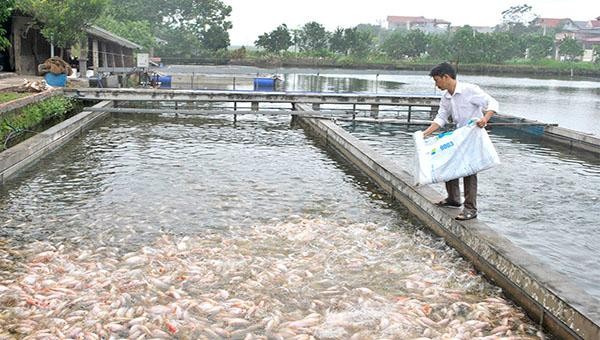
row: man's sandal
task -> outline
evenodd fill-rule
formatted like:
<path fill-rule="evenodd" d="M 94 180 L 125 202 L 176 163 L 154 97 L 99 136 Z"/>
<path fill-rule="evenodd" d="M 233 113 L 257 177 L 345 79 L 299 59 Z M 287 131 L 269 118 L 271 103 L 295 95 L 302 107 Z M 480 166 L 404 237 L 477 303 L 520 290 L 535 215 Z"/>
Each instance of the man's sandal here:
<path fill-rule="evenodd" d="M 461 203 L 452 201 L 447 200 L 449 199 L 445 199 L 434 204 L 437 206 L 442 207 L 460 207 L 461 205 Z"/>
<path fill-rule="evenodd" d="M 477 217 L 477 214 L 472 212 L 462 212 L 458 216 L 457 215 L 455 219 L 461 221 L 469 220 L 473 219 Z"/>

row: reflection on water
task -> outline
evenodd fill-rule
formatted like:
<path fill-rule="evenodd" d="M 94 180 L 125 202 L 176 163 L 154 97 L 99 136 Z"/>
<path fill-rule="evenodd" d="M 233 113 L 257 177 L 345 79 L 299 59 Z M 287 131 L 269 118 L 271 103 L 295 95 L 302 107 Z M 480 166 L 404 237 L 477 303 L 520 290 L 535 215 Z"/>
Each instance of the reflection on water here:
<path fill-rule="evenodd" d="M 292 76 L 288 75 L 284 76 L 284 83 L 286 87 L 286 90 L 292 91 L 294 90 L 316 92 L 335 92 L 339 93 L 350 92 L 374 92 L 374 84 L 365 79 L 360 79 L 348 77 L 337 77 L 313 75 L 304 75 L 301 74 Z"/>
<path fill-rule="evenodd" d="M 555 269 L 571 277 L 576 284 L 600 299 L 600 288 L 597 283 L 600 272 L 596 259 L 600 256 L 600 231 L 597 227 L 600 208 L 600 164 L 596 158 L 586 159 L 541 144 L 531 137 L 516 134 L 513 130 L 495 128 L 491 136 L 503 164 L 490 170 L 482 172 L 479 177 L 479 219 Z M 402 165 L 403 169 L 412 169 L 413 153 L 412 131 L 404 127 L 380 125 L 350 124 L 345 127 L 362 141 L 390 159 Z M 434 188 L 441 193 L 445 192 L 442 184 L 434 184 Z"/>
<path fill-rule="evenodd" d="M 258 121 L 246 116 L 239 122 L 185 118 L 127 116 L 109 119 L 0 189 L 0 300 L 6 313 L 0 317 L 0 337 L 34 335 L 38 338 L 76 338 L 90 333 L 105 338 L 170 338 L 244 338 L 258 334 L 282 339 L 307 334 L 329 339 L 370 338 L 509 336 L 536 338 L 537 329 L 520 310 L 502 297 L 500 290 L 485 281 L 445 243 L 414 226 L 402 210 L 372 188 L 372 184 L 334 159 L 286 121 Z"/>

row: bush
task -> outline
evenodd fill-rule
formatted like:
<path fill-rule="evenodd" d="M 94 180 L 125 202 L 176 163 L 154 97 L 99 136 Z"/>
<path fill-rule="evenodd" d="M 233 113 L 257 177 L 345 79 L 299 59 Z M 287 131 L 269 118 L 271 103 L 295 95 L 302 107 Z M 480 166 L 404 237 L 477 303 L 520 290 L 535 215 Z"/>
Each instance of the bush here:
<path fill-rule="evenodd" d="M 41 102 L 29 105 L 19 110 L 7 114 L 0 119 L 0 142 L 2 142 L 2 148 L 5 148 L 9 140 L 21 135 L 26 132 L 33 132 L 38 127 L 52 120 L 61 120 L 65 118 L 69 112 L 73 111 L 74 105 L 73 100 L 65 97 L 52 97 Z"/>

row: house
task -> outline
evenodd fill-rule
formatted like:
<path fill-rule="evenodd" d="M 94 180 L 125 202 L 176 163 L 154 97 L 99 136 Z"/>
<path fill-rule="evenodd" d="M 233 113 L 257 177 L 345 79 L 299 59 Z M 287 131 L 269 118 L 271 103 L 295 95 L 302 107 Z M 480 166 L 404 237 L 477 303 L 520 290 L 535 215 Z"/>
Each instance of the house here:
<path fill-rule="evenodd" d="M 42 36 L 39 29 L 32 25 L 32 18 L 14 13 L 8 25 L 9 39 L 12 45 L 7 52 L 9 61 L 9 70 L 22 74 L 37 74 L 37 65 L 42 63 L 48 58 L 54 55 L 60 56 L 66 61 L 70 61 L 70 50 L 55 47 Z M 79 69 L 86 71 L 91 68 L 96 75 L 105 67 L 132 67 L 136 66 L 134 53 L 143 47 L 96 26 L 92 26 L 85 29 L 87 36 L 80 47 L 79 64 Z M 86 72 L 81 72 L 81 76 L 86 76 Z"/>
<path fill-rule="evenodd" d="M 551 30 L 556 31 L 556 30 L 567 31 L 575 31 L 580 29 L 578 25 L 572 20 L 568 18 L 538 18 L 534 20 L 534 25 L 539 26 L 543 29 L 542 34 L 546 35 L 551 33 Z"/>
<path fill-rule="evenodd" d="M 451 23 L 445 20 L 441 19 L 432 19 L 426 18 L 422 16 L 387 16 L 387 23 L 388 29 L 404 29 L 409 30 L 414 29 L 418 29 L 426 33 L 443 33 L 448 31 Z"/>
<path fill-rule="evenodd" d="M 583 61 L 593 61 L 593 48 L 600 45 L 600 16 L 592 20 L 582 21 L 575 21 L 568 18 L 537 18 L 534 22 L 534 24 L 540 26 L 543 30 L 544 35 L 554 32 L 555 50 L 555 59 L 560 60 L 560 52 L 558 47 L 563 39 L 570 37 L 578 41 L 584 47 L 584 53 L 581 59 Z"/>

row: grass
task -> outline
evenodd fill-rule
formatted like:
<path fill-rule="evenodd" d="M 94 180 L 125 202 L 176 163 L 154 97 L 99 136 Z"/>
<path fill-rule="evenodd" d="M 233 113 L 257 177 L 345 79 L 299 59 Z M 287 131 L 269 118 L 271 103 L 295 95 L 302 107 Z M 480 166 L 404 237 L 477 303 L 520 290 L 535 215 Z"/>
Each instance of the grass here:
<path fill-rule="evenodd" d="M 0 92 L 0 104 L 11 101 L 17 99 L 25 97 L 31 94 L 28 93 L 24 93 L 8 92 Z"/>

